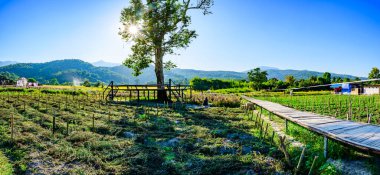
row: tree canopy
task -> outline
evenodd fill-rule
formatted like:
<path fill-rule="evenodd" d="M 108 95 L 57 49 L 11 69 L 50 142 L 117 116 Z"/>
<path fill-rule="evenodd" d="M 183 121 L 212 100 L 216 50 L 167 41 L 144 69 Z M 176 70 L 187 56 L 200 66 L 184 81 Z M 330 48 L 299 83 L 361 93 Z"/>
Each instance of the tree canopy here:
<path fill-rule="evenodd" d="M 262 84 L 268 80 L 267 78 L 267 74 L 268 75 L 266 71 L 261 71 L 261 69 L 260 68 L 256 68 L 248 72 L 248 77 L 249 81 L 250 81 L 254 83 L 253 85 L 255 89 L 256 90 L 260 90 L 262 88 Z"/>
<path fill-rule="evenodd" d="M 125 61 L 124 64 L 128 67 L 133 69 L 136 76 L 141 74 L 141 70 L 150 66 L 148 64 L 160 62 L 158 59 L 154 60 L 153 56 L 163 57 L 166 54 L 174 54 L 174 49 L 188 47 L 190 43 L 197 35 L 195 31 L 188 28 L 191 22 L 191 18 L 188 14 L 188 10 L 193 9 L 201 9 L 205 15 L 211 13 L 209 10 L 214 1 L 210 0 L 200 0 L 196 5 L 192 4 L 190 0 L 179 1 L 177 0 L 147 0 L 145 4 L 140 0 L 130 0 L 130 6 L 122 10 L 121 17 L 121 22 L 124 28 L 122 28 L 119 34 L 127 41 L 133 41 L 132 52 Z M 161 64 L 168 69 L 175 67 L 174 63 L 169 61 Z"/>
<path fill-rule="evenodd" d="M 147 68 L 150 64 L 154 63 L 157 83 L 162 91 L 158 92 L 158 96 L 159 100 L 166 100 L 167 97 L 163 87 L 164 82 L 164 76 L 163 69 L 170 69 L 177 66 L 171 61 L 163 62 L 164 55 L 171 54 L 175 54 L 175 49 L 182 48 L 187 48 L 193 39 L 197 37 L 195 30 L 189 29 L 191 18 L 188 14 L 188 11 L 192 9 L 197 9 L 202 10 L 204 15 L 212 13 L 209 10 L 213 4 L 213 0 L 197 0 L 195 3 L 190 0 L 146 0 L 143 4 L 143 0 L 131 0 L 129 7 L 123 9 L 121 13 L 121 23 L 124 25 L 119 34 L 121 35 L 124 40 L 134 42 L 131 48 L 132 52 L 126 59 L 123 64 L 133 70 L 136 77 L 141 74 L 143 69 Z"/>
<path fill-rule="evenodd" d="M 15 74 L 7 72 L 0 72 L 0 80 L 2 84 L 12 84 L 16 82 L 19 77 Z"/>
<path fill-rule="evenodd" d="M 373 67 L 371 71 L 368 76 L 369 79 L 373 79 L 380 78 L 380 72 L 378 68 L 377 67 Z"/>

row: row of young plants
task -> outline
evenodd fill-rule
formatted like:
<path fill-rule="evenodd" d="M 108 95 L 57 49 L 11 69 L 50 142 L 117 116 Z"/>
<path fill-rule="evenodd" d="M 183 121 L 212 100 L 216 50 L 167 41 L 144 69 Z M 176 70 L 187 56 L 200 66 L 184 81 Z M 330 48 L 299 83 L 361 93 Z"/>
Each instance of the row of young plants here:
<path fill-rule="evenodd" d="M 262 96 L 257 98 L 282 104 L 283 105 L 303 111 L 307 111 L 323 115 L 335 117 L 341 119 L 351 120 L 361 122 L 376 124 L 380 124 L 380 95 L 367 96 L 363 95 L 359 96 L 355 95 L 329 95 L 307 96 L 309 95 L 301 96 L 294 96 L 284 95 L 282 96 Z"/>

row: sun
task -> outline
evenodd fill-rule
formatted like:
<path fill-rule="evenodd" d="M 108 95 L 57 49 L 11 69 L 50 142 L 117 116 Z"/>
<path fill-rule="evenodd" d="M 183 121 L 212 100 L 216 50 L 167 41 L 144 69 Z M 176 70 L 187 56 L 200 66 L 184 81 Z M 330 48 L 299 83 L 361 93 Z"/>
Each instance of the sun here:
<path fill-rule="evenodd" d="M 132 26 L 129 26 L 128 30 L 131 35 L 135 35 L 139 32 L 139 28 L 135 25 L 130 25 Z"/>

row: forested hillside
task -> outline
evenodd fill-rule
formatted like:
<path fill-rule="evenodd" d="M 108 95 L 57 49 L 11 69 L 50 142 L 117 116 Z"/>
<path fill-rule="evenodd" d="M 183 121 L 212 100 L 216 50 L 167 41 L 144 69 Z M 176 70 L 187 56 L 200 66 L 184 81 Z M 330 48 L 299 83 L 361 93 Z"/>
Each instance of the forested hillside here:
<path fill-rule="evenodd" d="M 43 63 L 19 63 L 0 67 L 0 72 L 6 72 L 13 73 L 21 77 L 34 78 L 41 83 L 47 83 L 52 79 L 56 77 L 60 84 L 67 82 L 72 82 L 73 79 L 86 80 L 93 82 L 101 81 L 107 83 L 113 80 L 117 83 L 144 84 L 149 83 L 155 83 L 155 78 L 154 69 L 152 66 L 144 70 L 140 76 L 136 77 L 132 76 L 132 70 L 124 66 L 106 67 L 97 67 L 92 64 L 76 59 L 69 59 L 65 60 L 60 60 Z M 165 71 L 166 80 L 172 79 L 176 82 L 184 82 L 188 83 L 189 80 L 195 77 L 223 79 L 247 79 L 247 72 L 221 71 L 208 71 L 189 69 L 182 69 L 176 68 L 169 71 Z M 312 76 L 322 76 L 324 73 L 305 70 L 281 70 L 273 68 L 266 70 L 268 73 L 268 78 L 276 78 L 283 81 L 287 75 L 292 75 L 297 79 L 306 79 Z M 356 76 L 335 74 L 332 73 L 332 77 L 337 77 L 354 79 Z"/>

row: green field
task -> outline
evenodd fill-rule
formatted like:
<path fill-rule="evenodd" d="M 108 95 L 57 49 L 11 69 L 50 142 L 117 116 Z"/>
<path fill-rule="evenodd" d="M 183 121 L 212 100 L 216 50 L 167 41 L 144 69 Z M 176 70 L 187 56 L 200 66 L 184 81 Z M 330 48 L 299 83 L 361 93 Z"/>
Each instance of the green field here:
<path fill-rule="evenodd" d="M 347 119 L 359 122 L 368 122 L 370 117 L 370 123 L 375 124 L 380 124 L 380 96 L 378 95 L 369 96 L 361 95 L 317 95 L 319 96 L 312 95 L 308 95 L 290 96 L 288 95 L 272 96 L 258 96 L 259 99 L 270 101 L 303 111 L 308 111 L 328 116 L 330 116 L 342 119 Z"/>

